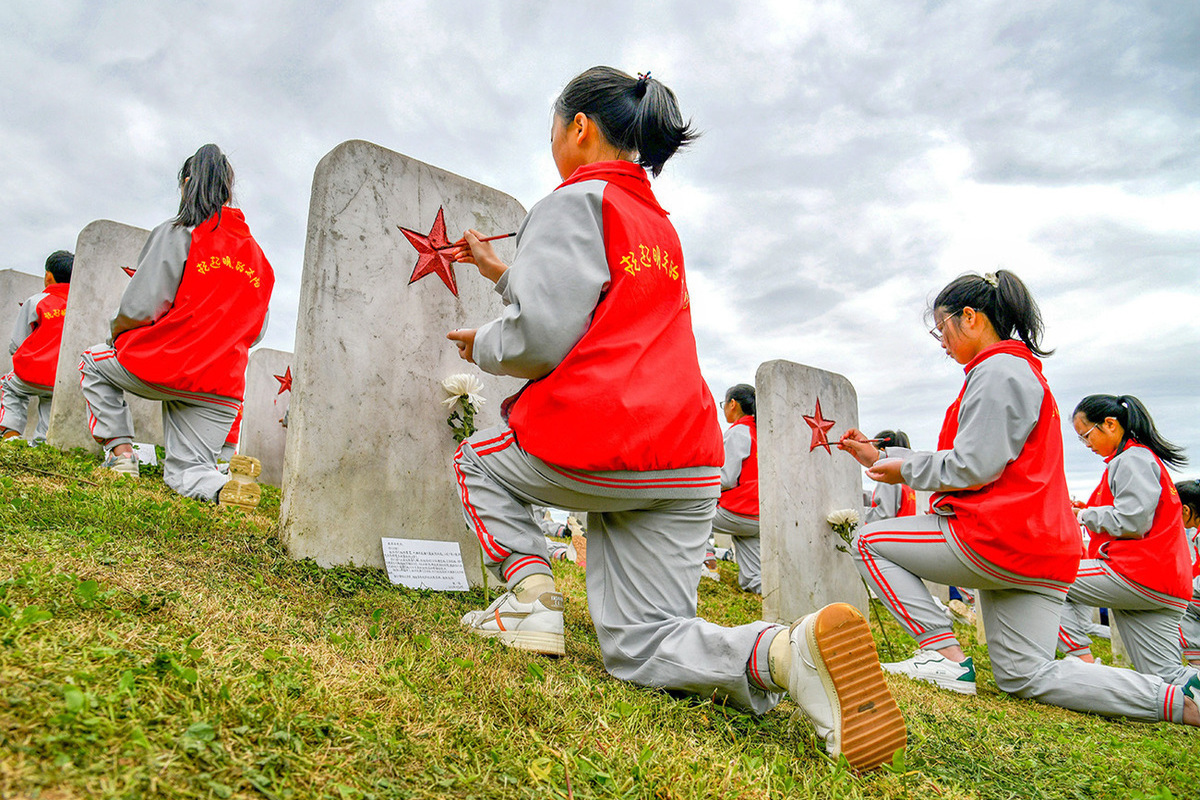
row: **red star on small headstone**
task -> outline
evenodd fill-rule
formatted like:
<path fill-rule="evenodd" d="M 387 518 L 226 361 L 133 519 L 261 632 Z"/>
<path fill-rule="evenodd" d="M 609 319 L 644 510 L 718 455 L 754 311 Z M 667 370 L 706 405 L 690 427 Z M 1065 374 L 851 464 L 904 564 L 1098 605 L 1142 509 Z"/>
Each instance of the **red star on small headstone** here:
<path fill-rule="evenodd" d="M 288 366 L 284 375 L 274 375 L 275 379 L 280 382 L 280 387 L 277 396 L 281 394 L 285 391 L 290 391 L 292 387 L 292 376 L 290 366 Z"/>
<path fill-rule="evenodd" d="M 121 266 L 121 269 L 131 278 L 135 273 L 137 269 L 125 266 Z"/>
<path fill-rule="evenodd" d="M 458 292 L 453 267 L 452 249 L 442 249 L 451 244 L 447 237 L 443 211 L 440 206 L 428 236 L 405 228 L 399 228 L 420 255 L 409 281 L 410 285 L 419 279 L 429 274 L 436 274 L 457 298 Z"/>
<path fill-rule="evenodd" d="M 816 403 L 814 415 L 803 415 L 804 420 L 812 430 L 812 437 L 810 445 L 810 452 L 819 447 L 823 447 L 831 454 L 830 444 L 828 438 L 828 431 L 835 425 L 835 421 L 823 418 L 819 398 Z"/>

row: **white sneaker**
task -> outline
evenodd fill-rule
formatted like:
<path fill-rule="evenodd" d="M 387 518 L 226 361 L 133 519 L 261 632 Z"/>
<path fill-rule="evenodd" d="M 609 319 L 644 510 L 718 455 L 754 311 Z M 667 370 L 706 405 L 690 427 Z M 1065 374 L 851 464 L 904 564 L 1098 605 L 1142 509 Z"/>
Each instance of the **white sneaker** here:
<path fill-rule="evenodd" d="M 976 625 L 976 612 L 963 601 L 955 599 L 950 601 L 947 608 L 953 619 L 961 624 L 972 626 Z"/>
<path fill-rule="evenodd" d="M 836 602 L 794 623 L 789 632 L 791 663 L 788 673 L 788 693 L 813 723 L 818 735 L 824 739 L 827 753 L 835 758 L 841 753 L 855 769 L 870 769 L 890 760 L 895 752 L 906 746 L 906 725 L 882 674 L 868 623 L 854 607 Z"/>
<path fill-rule="evenodd" d="M 477 634 L 486 638 L 499 638 L 502 643 L 511 647 L 550 655 L 565 656 L 565 643 L 563 613 L 565 602 L 562 594 L 557 592 L 544 592 L 530 603 L 521 603 L 513 592 L 505 592 L 485 609 L 470 611 L 462 617 L 461 624 Z"/>
<path fill-rule="evenodd" d="M 969 657 L 959 664 L 932 650 L 919 650 L 912 658 L 903 661 L 882 664 L 882 668 L 890 673 L 903 675 L 912 679 L 932 683 L 941 688 L 968 695 L 976 695 L 976 675 L 973 664 L 973 659 Z"/>
<path fill-rule="evenodd" d="M 120 456 L 110 453 L 109 457 L 103 462 L 102 467 L 114 471 L 114 472 L 136 478 L 140 476 L 139 463 L 136 454 L 128 456 Z"/>

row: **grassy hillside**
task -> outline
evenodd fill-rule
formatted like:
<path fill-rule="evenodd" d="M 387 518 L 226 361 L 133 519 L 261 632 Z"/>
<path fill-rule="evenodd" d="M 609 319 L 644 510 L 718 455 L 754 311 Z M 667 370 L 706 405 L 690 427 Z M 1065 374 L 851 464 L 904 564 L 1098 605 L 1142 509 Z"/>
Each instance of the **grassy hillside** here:
<path fill-rule="evenodd" d="M 1179 727 L 1104 720 L 1001 696 L 992 683 L 985 653 L 962 631 L 980 668 L 980 696 L 968 699 L 898 678 L 890 682 L 909 723 L 909 749 L 894 768 L 858 777 L 820 753 L 810 729 L 788 701 L 763 718 L 618 682 L 605 674 L 587 613 L 582 572 L 572 563 L 555 566 L 567 597 L 568 656 L 558 660 L 522 654 L 459 632 L 458 617 L 486 602 L 482 592 L 446 594 L 398 589 L 373 570 L 323 569 L 286 558 L 274 531 L 279 495 L 268 488 L 260 513 L 248 514 L 177 498 L 153 475 L 135 482 L 108 476 L 91 456 L 5 445 L 0 453 L 0 798 L 180 797 L 185 798 L 744 798 L 790 797 L 883 798 L 1179 798 L 1200 796 L 1200 732 Z M 731 625 L 758 618 L 759 604 L 732 587 L 734 566 L 722 563 L 724 583 L 701 582 L 701 615 Z M 890 625 L 896 658 L 906 656 L 912 642 Z"/>

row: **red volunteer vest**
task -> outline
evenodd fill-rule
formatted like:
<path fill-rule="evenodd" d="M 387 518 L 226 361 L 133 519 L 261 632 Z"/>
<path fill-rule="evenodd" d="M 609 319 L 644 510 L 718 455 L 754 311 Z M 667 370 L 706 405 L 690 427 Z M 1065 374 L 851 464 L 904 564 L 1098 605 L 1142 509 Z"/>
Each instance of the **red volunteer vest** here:
<path fill-rule="evenodd" d="M 741 418 L 732 425 L 744 425 L 750 430 L 751 448 L 749 455 L 743 460 L 737 485 L 721 493 L 718 505 L 730 512 L 744 516 L 758 517 L 760 513 L 759 506 L 756 422 L 754 416 L 749 415 Z"/>
<path fill-rule="evenodd" d="M 901 485 L 901 503 L 897 517 L 916 516 L 916 493 L 914 489 L 906 485 Z"/>
<path fill-rule="evenodd" d="M 46 295 L 38 302 L 33 330 L 17 349 L 12 358 L 13 371 L 21 380 L 39 387 L 50 389 L 54 386 L 69 287 L 68 283 L 54 283 L 44 289 Z"/>
<path fill-rule="evenodd" d="M 512 405 L 508 422 L 523 449 L 548 463 L 586 471 L 642 471 L 723 465 L 723 443 L 712 396 L 701 376 L 692 326 L 680 243 L 676 232 L 654 197 L 644 170 L 636 164 L 620 161 L 589 164 L 578 168 L 562 186 L 589 180 L 603 180 L 602 226 L 611 284 L 594 310 L 589 328 L 553 372 L 528 384 Z"/>
<path fill-rule="evenodd" d="M 274 283 L 273 270 L 250 233 L 241 210 L 226 207 L 194 229 L 184 272 L 172 307 L 153 324 L 124 332 L 114 341 L 120 363 L 138 378 L 151 384 L 189 392 L 210 394 L 243 400 L 248 350 L 262 327 Z"/>
<path fill-rule="evenodd" d="M 986 348 L 964 368 L 967 373 L 981 365 L 986 359 L 999 354 L 1013 354 L 1027 361 L 1045 392 L 1037 422 L 1018 457 L 1007 465 L 996 480 L 983 487 L 934 494 L 930 505 L 953 509 L 952 527 L 963 543 L 987 561 L 1020 576 L 1072 583 L 1080 562 L 1079 531 L 1071 508 L 1063 465 L 1063 447 L 1058 409 L 1042 373 L 1040 362 L 1021 341 L 1006 340 Z M 958 429 L 958 414 L 965 386 L 947 411 L 937 446 L 941 450 L 951 449 Z"/>
<path fill-rule="evenodd" d="M 1192 597 L 1192 566 L 1188 543 L 1182 522 L 1182 506 L 1176 489 L 1161 461 L 1155 456 L 1160 468 L 1160 497 L 1149 531 L 1141 539 L 1119 539 L 1104 533 L 1090 532 L 1089 557 L 1103 559 L 1118 573 L 1136 583 L 1159 592 L 1187 601 Z M 1099 485 L 1088 500 L 1089 507 L 1114 505 L 1114 497 L 1110 489 L 1107 468 Z M 1130 441 L 1126 447 L 1140 447 L 1150 451 L 1138 442 Z M 1109 463 L 1116 454 L 1105 459 Z"/>

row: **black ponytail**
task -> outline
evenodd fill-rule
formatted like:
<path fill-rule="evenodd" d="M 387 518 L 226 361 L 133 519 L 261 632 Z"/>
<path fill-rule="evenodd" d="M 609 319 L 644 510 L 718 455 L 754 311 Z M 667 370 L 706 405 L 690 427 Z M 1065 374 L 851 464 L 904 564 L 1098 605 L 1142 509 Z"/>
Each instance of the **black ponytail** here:
<path fill-rule="evenodd" d="M 683 121 L 674 92 L 647 73 L 636 78 L 608 66 L 596 66 L 570 80 L 554 104 L 555 113 L 567 123 L 581 112 L 595 122 L 609 143 L 623 151 L 637 153 L 637 162 L 657 177 L 667 160 L 679 149 L 688 145 L 698 137 L 690 122 Z"/>
<path fill-rule="evenodd" d="M 898 447 L 907 449 L 911 448 L 909 437 L 902 431 L 885 430 L 876 434 L 875 439 L 879 441 L 875 442 L 879 448 L 887 448 Z"/>
<path fill-rule="evenodd" d="M 1147 447 L 1166 464 L 1176 467 L 1184 466 L 1187 462 L 1184 450 L 1168 441 L 1159 434 L 1145 406 L 1136 397 L 1097 394 L 1085 397 L 1076 407 L 1073 414 L 1082 414 L 1089 424 L 1100 424 L 1110 417 L 1115 418 L 1124 430 L 1124 435 L 1117 449 L 1120 453 L 1131 439 Z"/>
<path fill-rule="evenodd" d="M 179 185 L 182 190 L 179 212 L 173 223 L 178 227 L 195 227 L 217 213 L 219 221 L 222 207 L 231 200 L 234 177 L 233 169 L 219 147 L 214 144 L 205 144 L 185 161 L 178 174 Z"/>
<path fill-rule="evenodd" d="M 754 387 L 747 384 L 737 384 L 726 391 L 726 402 L 733 400 L 737 401 L 743 414 L 754 417 L 756 408 L 755 391 Z"/>
<path fill-rule="evenodd" d="M 983 276 L 972 273 L 959 276 L 939 293 L 933 304 L 934 309 L 942 308 L 950 317 L 968 306 L 984 313 L 1001 339 L 1020 339 L 1034 354 L 1044 357 L 1052 354 L 1054 350 L 1043 350 L 1040 343 L 1045 330 L 1039 308 L 1023 282 L 1014 274 L 1006 270 Z"/>

